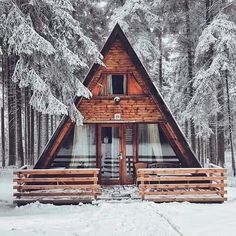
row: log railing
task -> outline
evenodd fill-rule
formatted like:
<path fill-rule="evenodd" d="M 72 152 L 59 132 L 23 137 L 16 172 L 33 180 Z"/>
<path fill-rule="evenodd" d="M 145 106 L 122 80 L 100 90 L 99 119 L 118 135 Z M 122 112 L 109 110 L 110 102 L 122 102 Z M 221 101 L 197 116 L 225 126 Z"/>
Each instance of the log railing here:
<path fill-rule="evenodd" d="M 100 187 L 98 184 L 98 176 L 100 169 L 94 169 L 42 169 L 20 170 L 14 171 L 13 187 L 14 191 L 14 202 L 18 205 L 26 204 L 32 202 L 38 201 L 42 203 L 65 204 L 77 204 L 81 202 L 90 202 L 97 198 L 98 194 L 100 194 Z"/>
<path fill-rule="evenodd" d="M 156 202 L 184 201 L 195 202 L 223 202 L 226 200 L 225 196 L 226 192 L 225 188 L 226 186 L 226 170 L 222 168 L 168 168 L 162 169 L 158 168 L 154 169 L 146 169 L 138 169 L 137 178 L 137 182 L 139 185 L 139 193 L 143 201 L 144 200 L 148 200 Z"/>

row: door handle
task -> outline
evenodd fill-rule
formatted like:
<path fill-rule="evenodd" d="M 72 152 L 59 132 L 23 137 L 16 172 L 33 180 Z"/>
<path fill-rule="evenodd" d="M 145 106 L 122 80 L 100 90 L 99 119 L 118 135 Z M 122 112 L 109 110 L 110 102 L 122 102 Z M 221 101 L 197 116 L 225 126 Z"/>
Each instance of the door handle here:
<path fill-rule="evenodd" d="M 122 152 L 120 152 L 119 155 L 119 159 L 122 160 L 123 159 Z"/>

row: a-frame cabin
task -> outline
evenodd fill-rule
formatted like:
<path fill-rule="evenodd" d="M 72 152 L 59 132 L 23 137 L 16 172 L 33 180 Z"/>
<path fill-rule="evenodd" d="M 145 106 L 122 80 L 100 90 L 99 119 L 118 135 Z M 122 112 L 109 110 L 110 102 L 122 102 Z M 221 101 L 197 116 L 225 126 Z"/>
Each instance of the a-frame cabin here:
<path fill-rule="evenodd" d="M 164 167 L 193 167 L 197 168 L 201 167 L 185 138 L 158 90 L 151 80 L 143 65 L 139 59 L 119 25 L 117 24 L 110 35 L 101 52 L 104 57 L 103 61 L 106 66 L 94 64 L 87 75 L 83 83 L 91 91 L 93 95 L 91 99 L 77 98 L 74 102 L 84 117 L 84 126 L 77 126 L 71 121 L 69 117 L 64 116 L 56 131 L 47 145 L 34 168 L 37 169 L 60 168 L 100 168 L 100 183 L 105 184 L 127 184 L 134 183 L 135 179 L 135 163 L 143 163 L 147 166 Z"/>

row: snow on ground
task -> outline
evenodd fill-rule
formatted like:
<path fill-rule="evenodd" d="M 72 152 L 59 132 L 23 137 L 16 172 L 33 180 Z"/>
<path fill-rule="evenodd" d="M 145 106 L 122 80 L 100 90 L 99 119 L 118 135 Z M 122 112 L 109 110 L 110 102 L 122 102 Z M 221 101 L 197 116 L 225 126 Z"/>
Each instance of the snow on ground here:
<path fill-rule="evenodd" d="M 56 235 L 89 236 L 114 236 L 122 235 L 133 236 L 172 236 L 176 235 L 195 236 L 203 235 L 212 236 L 210 235 L 218 236 L 223 235 L 232 236 L 236 236 L 236 187 L 228 187 L 228 201 L 223 204 L 206 204 L 178 203 L 169 203 L 157 204 L 150 202 L 133 201 L 129 200 L 124 201 L 110 202 L 102 201 L 96 204 L 84 204 L 76 206 L 56 206 L 48 204 L 44 204 L 35 203 L 20 207 L 16 207 L 12 205 L 12 175 L 10 170 L 0 170 L 0 236 L 16 236 L 14 235 L 35 236 L 48 235 L 52 236 Z M 230 182 L 236 182 L 232 178 Z"/>

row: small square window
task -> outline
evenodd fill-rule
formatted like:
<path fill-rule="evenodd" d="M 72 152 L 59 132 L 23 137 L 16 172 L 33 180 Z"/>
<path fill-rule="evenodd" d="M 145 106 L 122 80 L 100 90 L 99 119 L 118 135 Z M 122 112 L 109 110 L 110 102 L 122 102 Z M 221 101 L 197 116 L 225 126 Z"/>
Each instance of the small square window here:
<path fill-rule="evenodd" d="M 123 75 L 110 75 L 109 78 L 109 86 L 110 94 L 126 94 L 126 77 Z"/>

